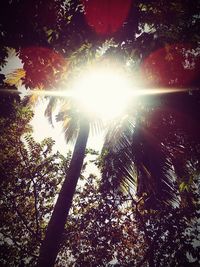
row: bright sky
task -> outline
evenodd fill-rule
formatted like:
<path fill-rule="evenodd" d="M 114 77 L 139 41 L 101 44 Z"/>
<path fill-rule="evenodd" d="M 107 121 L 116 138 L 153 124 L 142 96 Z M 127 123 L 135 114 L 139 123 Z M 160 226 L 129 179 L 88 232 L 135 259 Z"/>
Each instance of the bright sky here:
<path fill-rule="evenodd" d="M 67 144 L 64 137 L 61 124 L 57 123 L 54 120 L 54 127 L 51 126 L 44 114 L 47 103 L 47 100 L 42 102 L 38 103 L 35 108 L 35 115 L 32 121 L 31 120 L 31 124 L 33 127 L 33 135 L 35 139 L 35 140 L 40 141 L 47 137 L 52 137 L 52 138 L 55 142 L 54 151 L 58 151 L 57 150 L 65 156 L 69 150 L 73 151 L 73 144 L 69 143 Z M 91 148 L 100 151 L 102 147 L 104 138 L 104 131 L 95 135 L 90 134 L 87 146 L 87 148 Z M 99 175 L 99 171 L 95 165 L 91 163 L 86 167 L 85 174 L 86 176 L 92 173 Z M 94 160 L 96 156 L 91 156 L 87 159 L 90 160 Z"/>
<path fill-rule="evenodd" d="M 54 120 L 53 123 L 54 125 L 52 126 L 44 115 L 47 103 L 47 101 L 41 101 L 36 105 L 35 110 L 35 115 L 31 123 L 33 127 L 34 132 L 34 136 L 36 140 L 40 141 L 46 137 L 51 137 L 55 140 L 56 144 L 56 150 L 58 150 L 63 154 L 65 155 L 67 150 L 71 149 L 73 148 L 73 144 L 66 144 L 66 143 L 62 129 L 62 125 Z M 94 135 L 90 134 L 87 147 L 92 148 L 99 151 L 102 147 L 103 143 L 104 131 L 101 132 Z"/>

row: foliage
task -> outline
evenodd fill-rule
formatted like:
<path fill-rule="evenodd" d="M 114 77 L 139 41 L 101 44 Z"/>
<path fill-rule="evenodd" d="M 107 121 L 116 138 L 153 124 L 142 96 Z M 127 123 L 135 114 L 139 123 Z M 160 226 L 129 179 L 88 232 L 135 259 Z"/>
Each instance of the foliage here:
<path fill-rule="evenodd" d="M 24 69 L 26 73 L 24 82 L 27 88 L 52 88 L 57 82 L 57 81 L 61 79 L 61 75 L 66 72 L 66 64 L 63 57 L 57 53 L 54 52 L 49 49 L 41 47 L 29 47 L 21 50 L 19 56 L 24 64 Z"/>
<path fill-rule="evenodd" d="M 116 189 L 122 184 L 128 193 L 131 188 L 138 198 L 142 197 L 141 209 L 143 220 L 143 231 L 139 226 L 129 231 L 143 232 L 140 236 L 146 240 L 145 246 L 141 248 L 143 254 L 136 262 L 140 267 L 147 260 L 150 267 L 155 261 L 177 266 L 186 264 L 187 259 L 177 254 L 188 246 L 181 237 L 187 224 L 185 210 L 190 208 L 193 213 L 196 209 L 193 188 L 194 177 L 199 174 L 200 166 L 199 103 L 199 74 L 200 60 L 199 45 L 200 5 L 199 1 L 175 0 L 169 2 L 151 0 L 127 1 L 130 11 L 119 28 L 114 15 L 118 13 L 121 0 L 117 1 L 112 17 L 108 16 L 112 1 L 93 1 L 101 8 L 87 19 L 87 13 L 95 10 L 89 6 L 89 1 L 56 0 L 52 1 L 34 0 L 11 0 L 1 2 L 0 42 L 1 46 L 0 57 L 0 66 L 6 65 L 7 47 L 14 48 L 24 64 L 22 72 L 13 72 L 17 82 L 23 73 L 22 81 L 25 86 L 34 89 L 56 89 L 62 87 L 63 75 L 67 72 L 65 81 L 70 88 L 70 78 L 75 77 L 83 64 L 90 64 L 92 58 L 98 62 L 115 58 L 126 67 L 131 76 L 145 75 L 146 87 L 167 87 L 167 94 L 141 98 L 135 106 L 130 107 L 128 119 L 113 124 L 114 128 L 108 134 L 104 148 L 101 166 L 103 170 L 103 183 L 111 180 Z M 22 160 L 23 152 L 28 158 L 30 172 L 45 159 L 44 146 L 51 150 L 50 140 L 40 146 L 30 137 L 26 140 L 28 148 L 24 146 L 20 139 L 2 135 L 4 148 L 8 145 L 9 155 L 1 153 L 4 175 L 1 183 L 8 185 L 19 168 L 23 175 L 23 169 L 16 155 Z M 97 199 L 91 198 L 98 208 L 94 213 L 93 206 L 88 208 L 81 197 L 80 205 L 84 205 L 82 218 L 85 232 L 88 224 L 87 237 L 92 237 L 98 225 L 103 233 L 109 224 L 109 233 L 113 233 L 113 222 L 108 223 L 100 211 L 107 208 L 111 215 L 109 193 L 107 198 L 91 188 L 89 182 L 88 187 L 95 192 Z M 51 119 L 54 106 L 58 103 L 61 109 L 57 119 L 62 120 L 67 142 L 74 138 L 79 130 L 80 114 L 71 102 L 51 97 L 45 114 Z M 72 245 L 66 242 L 78 264 L 96 260 L 96 264 L 105 264 L 98 255 L 90 256 L 88 251 L 95 253 L 92 249 L 93 241 L 71 238 Z M 17 97 L 10 94 L 2 97 L 3 115 L 7 115 L 6 111 Z M 71 229 L 77 229 L 78 237 L 82 229 L 74 207 L 75 215 L 71 214 Z M 167 262 L 163 252 L 172 235 L 177 237 L 167 253 L 172 253 L 171 262 Z M 115 255 L 103 249 L 100 237 L 97 238 L 99 251 L 108 262 Z M 127 255 L 118 253 L 118 259 L 121 264 L 129 264 L 132 259 L 124 259 L 136 253 L 128 248 Z M 83 255 L 77 255 L 77 244 L 88 246 Z M 88 223 L 89 219 L 95 215 L 102 220 L 100 224 Z M 105 18 L 102 28 L 95 28 L 94 23 L 100 20 L 100 16 Z M 174 87 L 185 89 L 185 93 L 169 94 Z M 120 237 L 121 246 L 126 243 L 122 226 L 116 228 L 122 231 Z M 34 182 L 37 177 L 32 177 L 33 181 L 27 179 L 27 185 L 34 189 Z M 124 218 L 128 213 L 122 215 L 114 204 L 113 211 Z M 37 163 L 33 164 L 30 152 L 37 156 Z M 137 209 L 134 209 L 135 215 L 129 220 L 138 221 Z M 108 240 L 110 236 L 106 233 L 104 239 L 116 246 L 113 240 Z M 170 210 L 175 202 L 182 208 Z M 32 225 L 35 234 L 38 230 L 36 221 Z M 29 217 L 33 217 L 33 203 L 32 201 Z M 170 221 L 179 226 L 169 228 Z M 87 202 L 90 194 L 86 189 L 88 197 L 82 192 Z M 149 227 L 149 233 L 144 234 L 144 229 Z M 9 140 L 16 143 L 15 149 Z M 22 180 L 16 180 L 16 184 L 21 184 Z M 22 147 L 22 152 L 14 150 Z M 57 186 L 51 194 L 55 195 Z M 2 203 L 6 205 L 7 198 Z M 158 247 L 162 253 L 158 254 Z M 47 189 L 44 194 L 50 193 Z M 33 202 L 35 197 L 32 191 Z M 181 249 L 175 252 L 176 247 Z M 133 233 L 131 241 L 135 238 Z"/>
<path fill-rule="evenodd" d="M 1 179 L 1 184 L 5 180 L 11 179 L 13 170 L 17 167 L 18 161 L 16 157 L 20 151 L 16 150 L 23 144 L 21 138 L 24 134 L 28 134 L 32 128 L 28 125 L 33 115 L 32 111 L 31 111 L 26 107 L 15 105 L 13 114 L 12 112 L 9 117 L 0 117 L 0 126 L 1 124 L 0 133 L 0 140 L 1 144 L 0 151 L 0 155 L 1 163 L 0 161 Z"/>
<path fill-rule="evenodd" d="M 57 260 L 57 266 L 71 266 L 75 264 L 79 266 L 89 265 L 94 266 L 106 266 L 109 262 L 124 266 L 150 266 L 151 260 L 158 266 L 190 266 L 188 259 L 189 253 L 196 261 L 199 252 L 198 225 L 198 203 L 199 193 L 196 187 L 199 184 L 198 177 L 196 183 L 192 184 L 196 202 L 194 211 L 187 207 L 166 208 L 162 210 L 148 209 L 146 200 L 141 198 L 135 198 L 131 192 L 124 194 L 116 188 L 115 179 L 101 181 L 92 174 L 86 179 L 84 173 L 82 177 L 86 183 L 78 188 L 64 234 L 60 253 Z M 3 178 L 1 182 L 1 223 L 0 227 L 1 247 L 1 266 L 15 266 L 19 264 L 27 266 L 35 265 L 38 254 L 39 246 L 47 224 L 48 219 L 53 209 L 54 201 L 66 168 L 70 158 L 66 161 L 61 155 L 52 153 L 53 142 L 49 139 L 44 140 L 41 144 L 35 142 L 29 133 L 31 128 L 27 125 L 33 113 L 29 109 L 16 107 L 15 118 L 1 118 L 1 125 L 1 173 Z M 88 149 L 87 153 L 96 156 L 95 151 Z M 191 266 L 198 266 L 198 262 L 191 264 Z M 7 132 L 11 133 L 8 139 Z M 97 161 L 92 161 L 98 165 Z"/>
<path fill-rule="evenodd" d="M 19 265 L 32 266 L 35 264 L 40 244 L 43 237 L 47 222 L 51 214 L 54 203 L 55 197 L 58 192 L 61 181 L 65 172 L 65 165 L 66 161 L 64 157 L 58 153 L 52 151 L 54 143 L 49 137 L 40 143 L 35 142 L 31 135 L 28 123 L 32 117 L 32 113 L 28 108 L 17 106 L 14 118 L 0 118 L 1 130 L 0 138 L 1 144 L 0 154 L 1 192 L 1 205 L 0 212 L 1 214 L 0 227 L 1 266 L 15 266 Z"/>
<path fill-rule="evenodd" d="M 13 108 L 14 103 L 20 102 L 19 101 L 20 99 L 18 91 L 15 85 L 6 85 L 4 82 L 5 76 L 2 74 L 0 74 L 0 91 L 1 95 L 0 102 L 0 116 L 2 117 L 6 117 L 10 115 L 14 112 L 14 106 Z"/>
<path fill-rule="evenodd" d="M 58 257 L 61 263 L 61 266 L 69 265 L 70 266 L 74 263 L 78 266 L 84 266 L 88 265 L 93 266 L 106 266 L 111 261 L 115 259 L 124 264 L 124 265 L 134 258 L 140 260 L 143 254 L 145 246 L 143 234 L 138 232 L 136 219 L 134 213 L 134 209 L 130 204 L 130 198 L 123 196 L 123 194 L 117 193 L 113 190 L 100 190 L 100 180 L 90 173 L 84 186 L 79 187 L 75 196 L 73 206 L 65 230 L 63 240 L 63 246 Z M 67 248 L 68 257 L 64 256 Z M 133 243 L 135 249 L 133 251 Z"/>
<path fill-rule="evenodd" d="M 139 99 L 135 106 L 135 110 L 132 116 L 132 112 L 120 122 L 114 122 L 110 130 L 107 135 L 102 154 L 104 159 L 101 164 L 103 169 L 103 179 L 105 180 L 110 177 L 114 177 L 116 186 L 122 186 L 126 191 L 131 185 L 138 196 L 146 195 L 147 199 L 151 197 L 157 202 L 158 206 L 162 203 L 171 202 L 179 202 L 179 192 L 182 198 L 182 204 L 191 206 L 192 194 L 183 189 L 183 184 L 189 189 L 190 183 L 194 176 L 199 173 L 199 161 L 200 155 L 199 146 L 200 142 L 199 135 L 200 130 L 197 121 L 199 102 L 199 97 L 198 93 L 189 95 L 182 93 L 181 96 L 177 94 L 165 96 L 153 97 L 152 102 L 150 97 L 148 97 L 149 103 L 145 103 L 145 99 Z M 154 200 L 151 204 L 155 207 Z M 190 123 L 186 123 L 187 119 Z"/>
<path fill-rule="evenodd" d="M 84 186 L 79 187 L 75 196 L 73 205 L 63 238 L 63 245 L 58 258 L 58 266 L 88 266 L 109 266 L 126 266 L 198 266 L 198 258 L 200 247 L 198 231 L 199 223 L 198 217 L 199 207 L 199 193 L 196 186 L 196 209 L 192 212 L 190 208 L 174 207 L 170 207 L 160 210 L 147 209 L 142 198 L 134 198 L 131 192 L 124 194 L 116 189 L 110 182 L 106 181 L 102 184 L 98 178 L 90 174 Z M 194 184 L 199 185 L 199 177 Z M 193 261 L 189 260 L 189 255 L 192 255 Z"/>
<path fill-rule="evenodd" d="M 92 174 L 83 173 L 81 182 L 74 197 L 72 208 L 63 234 L 61 247 L 57 260 L 56 266 L 108 266 L 133 266 L 153 266 L 152 261 L 157 266 L 198 266 L 197 262 L 199 250 L 198 223 L 198 203 L 193 213 L 189 208 L 171 207 L 160 210 L 147 209 L 142 198 L 137 198 L 130 192 L 125 194 L 118 190 L 112 182 L 106 181 L 102 184 L 101 180 Z M 49 158 L 49 165 L 45 163 L 46 168 L 39 158 L 44 151 L 40 149 L 40 156 L 36 149 L 42 148 L 28 136 L 30 146 L 35 145 L 31 150 L 35 157 L 29 163 L 32 168 L 40 168 L 41 173 L 32 179 L 32 175 L 28 175 L 25 180 L 18 179 L 14 176 L 14 180 L 3 184 L 1 191 L 3 195 L 3 214 L 3 227 L 1 221 L 1 236 L 7 237 L 1 243 L 2 251 L 1 259 L 11 266 L 15 266 L 20 263 L 26 266 L 35 266 L 41 237 L 46 227 L 48 219 L 53 209 L 53 202 L 62 177 L 55 176 L 55 172 L 60 171 L 59 163 Z M 37 189 L 37 208 L 39 225 L 37 233 L 34 187 L 33 180 Z M 188 259 L 189 253 L 196 262 L 191 264 Z M 200 194 L 194 186 L 197 201 Z M 97 159 L 93 163 L 98 164 Z M 197 178 L 196 184 L 200 183 Z M 45 153 L 49 154 L 46 148 Z M 48 143 L 50 148 L 52 143 Z"/>
<path fill-rule="evenodd" d="M 199 22 L 199 13 L 200 7 L 198 1 L 191 4 L 188 0 L 181 1 L 177 0 L 171 1 L 169 5 L 161 1 L 132 1 L 131 7 L 129 1 L 122 1 L 118 0 L 114 6 L 114 1 L 109 0 L 107 4 L 103 5 L 97 1 L 93 1 L 95 6 L 91 6 L 83 1 L 61 0 L 49 1 L 38 1 L 32 0 L 28 2 L 23 0 L 17 1 L 3 1 L 1 4 L 1 15 L 2 21 L 0 25 L 2 29 L 1 41 L 2 47 L 11 47 L 15 48 L 26 64 L 25 67 L 31 73 L 31 66 L 39 66 L 39 69 L 44 70 L 44 62 L 42 63 L 41 53 L 36 53 L 34 59 L 29 57 L 24 58 L 24 52 L 28 49 L 32 48 L 49 49 L 54 53 L 59 54 L 65 58 L 69 59 L 73 53 L 85 45 L 89 43 L 91 47 L 90 52 L 101 46 L 105 42 L 111 38 L 116 42 L 117 46 L 109 48 L 106 54 L 113 55 L 117 55 L 123 58 L 129 58 L 134 65 L 138 59 L 143 61 L 146 57 L 159 48 L 163 48 L 176 43 L 193 45 L 195 48 L 198 44 L 199 38 L 198 28 Z M 90 15 L 90 19 L 98 21 L 104 16 L 103 28 L 111 30 L 110 23 L 116 28 L 115 15 L 109 17 L 108 13 L 111 8 L 116 13 L 121 14 L 122 7 L 128 5 L 130 9 L 129 15 L 116 33 L 107 33 L 104 35 L 96 33 L 91 26 L 87 24 L 87 15 L 83 11 L 85 6 L 81 3 L 85 3 L 86 12 L 89 9 L 96 10 L 96 16 Z M 50 59 L 48 63 L 49 70 L 55 69 L 57 65 Z M 28 86 L 36 85 L 37 83 L 31 83 L 29 72 L 27 72 Z M 6 55 L 2 49 L 2 63 L 3 65 Z M 80 61 L 80 54 L 74 58 L 72 64 L 76 61 Z M 11 25 L 9 17 L 13 17 Z M 59 65 L 57 71 L 62 72 Z M 47 74 L 47 65 L 44 72 Z M 33 81 L 35 81 L 35 75 L 33 75 Z M 6 14 L 11 16 L 4 16 Z M 29 62 L 29 68 L 27 68 Z"/>

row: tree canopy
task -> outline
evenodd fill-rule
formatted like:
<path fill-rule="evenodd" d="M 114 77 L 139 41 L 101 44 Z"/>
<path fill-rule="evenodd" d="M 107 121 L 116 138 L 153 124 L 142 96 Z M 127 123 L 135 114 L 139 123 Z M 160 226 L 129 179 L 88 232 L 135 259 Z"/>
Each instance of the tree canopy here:
<path fill-rule="evenodd" d="M 102 169 L 102 157 L 95 159 L 96 151 L 87 150 L 88 157 L 82 170 L 81 181 L 75 195 L 72 208 L 63 235 L 56 266 L 82 266 L 86 265 L 95 266 L 140 266 L 148 266 L 152 261 L 158 266 L 198 266 L 197 260 L 199 251 L 198 242 L 198 221 L 197 214 L 199 207 L 198 179 L 194 179 L 192 184 L 195 204 L 195 209 L 191 210 L 190 207 L 169 207 L 162 210 L 150 209 L 144 199 L 138 199 L 130 192 L 126 194 L 116 188 L 115 180 L 106 180 L 102 181 L 94 174 L 83 172 L 90 160 Z M 30 134 L 30 129 L 27 124 L 33 114 L 26 108 L 17 107 L 15 120 L 2 119 L 1 123 L 4 127 L 1 133 L 1 143 L 3 147 L 1 151 L 1 168 L 4 172 L 4 178 L 1 182 L 1 209 L 0 234 L 1 258 L 0 262 L 2 266 L 35 266 L 38 258 L 40 244 L 45 232 L 49 218 L 53 210 L 54 202 L 62 182 L 67 167 L 70 161 L 70 153 L 66 159 L 58 153 L 52 153 L 53 143 L 52 139 L 47 139 L 38 144 Z M 7 136 L 8 129 L 11 134 L 9 140 Z M 26 134 L 22 143 L 21 134 Z M 13 140 L 18 138 L 18 143 Z M 19 128 L 21 131 L 19 136 Z"/>
<path fill-rule="evenodd" d="M 1 138 L 0 165 L 2 190 L 2 215 L 1 231 L 4 265 L 9 261 L 11 265 L 20 264 L 34 265 L 38 254 L 40 241 L 45 243 L 44 232 L 46 221 L 52 210 L 53 202 L 64 174 L 68 191 L 61 190 L 59 195 L 65 204 L 64 196 L 66 192 L 73 198 L 77 181 L 80 175 L 91 121 L 74 102 L 62 96 L 62 91 L 70 88 L 72 80 L 78 78 L 83 67 L 103 64 L 111 68 L 113 63 L 122 65 L 133 81 L 140 76 L 142 81 L 138 88 L 144 91 L 128 109 L 127 114 L 110 125 L 98 165 L 101 171 L 101 181 L 96 184 L 94 176 L 90 176 L 87 180 L 85 189 L 75 192 L 74 202 L 67 225 L 64 218 L 62 224 L 64 230 L 57 239 L 57 248 L 51 251 L 61 250 L 57 260 L 64 266 L 68 264 L 104 266 L 113 259 L 123 266 L 189 266 L 189 252 L 192 256 L 194 264 L 198 265 L 198 256 L 199 242 L 194 244 L 194 235 L 199 232 L 199 210 L 198 195 L 200 163 L 200 128 L 199 124 L 200 104 L 200 34 L 200 1 L 178 0 L 167 1 L 143 0 L 38 0 L 2 0 L 0 10 L 0 69 L 8 65 L 13 72 L 6 77 L 1 73 L 0 80 L 0 108 Z M 60 108 L 56 119 L 63 123 L 66 141 L 75 140 L 78 135 L 73 156 L 65 159 L 59 154 L 52 153 L 53 141 L 47 138 L 40 145 L 29 134 L 22 138 L 29 130 L 27 124 L 31 118 L 31 112 L 25 104 L 33 103 L 39 95 L 44 95 L 49 101 L 45 114 L 52 123 L 52 115 L 56 105 Z M 15 108 L 15 104 L 21 101 L 16 87 L 20 82 L 26 89 L 30 89 L 37 94 L 23 99 L 23 108 Z M 8 49 L 14 49 L 22 64 L 22 68 L 16 70 L 17 66 L 9 66 Z M 68 214 L 71 203 L 71 198 L 62 210 Z M 99 128 L 101 121 L 96 121 L 94 125 Z M 170 262 L 166 257 L 171 254 Z M 61 221 L 56 214 L 56 220 Z M 63 245 L 60 249 L 60 239 Z M 46 250 L 46 255 L 52 253 Z M 24 198 L 28 199 L 24 205 Z"/>
<path fill-rule="evenodd" d="M 1 266 L 14 266 L 24 264 L 30 266 L 35 265 L 38 254 L 39 247 L 46 228 L 47 221 L 52 211 L 54 199 L 59 189 L 60 182 L 62 181 L 66 166 L 67 158 L 66 159 L 59 153 L 52 153 L 54 141 L 48 138 L 39 143 L 34 140 L 31 134 L 31 128 L 29 123 L 34 113 L 29 108 L 19 105 L 14 107 L 15 111 L 15 116 L 11 118 L 1 118 L 1 141 L 0 156 L 1 160 L 0 164 L 1 176 L 1 206 L 0 210 L 1 216 L 0 224 L 1 254 Z"/>

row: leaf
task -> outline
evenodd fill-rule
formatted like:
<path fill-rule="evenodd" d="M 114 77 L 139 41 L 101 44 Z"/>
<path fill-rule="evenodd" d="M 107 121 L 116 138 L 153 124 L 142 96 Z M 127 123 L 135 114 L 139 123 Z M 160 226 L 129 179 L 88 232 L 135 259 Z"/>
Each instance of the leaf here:
<path fill-rule="evenodd" d="M 6 76 L 5 83 L 12 86 L 15 85 L 15 86 L 19 86 L 19 85 L 21 81 L 21 79 L 25 77 L 26 73 L 24 70 L 25 69 L 20 68 L 18 69 L 17 69 L 7 75 Z"/>
<path fill-rule="evenodd" d="M 183 182 L 179 185 L 179 188 L 180 192 L 187 191 L 189 191 L 189 185 L 187 183 Z"/>

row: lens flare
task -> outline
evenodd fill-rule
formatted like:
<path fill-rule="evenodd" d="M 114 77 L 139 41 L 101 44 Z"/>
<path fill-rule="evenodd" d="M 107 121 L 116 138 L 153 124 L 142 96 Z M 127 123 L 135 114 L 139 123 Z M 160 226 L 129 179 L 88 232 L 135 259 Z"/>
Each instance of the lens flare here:
<path fill-rule="evenodd" d="M 125 74 L 118 71 L 111 70 L 105 69 L 95 69 L 82 74 L 78 81 L 74 84 L 73 93 L 74 98 L 81 110 L 91 115 L 95 115 L 105 119 L 111 119 L 115 117 L 120 116 L 125 110 L 127 106 L 130 99 L 131 91 L 131 84 Z"/>

